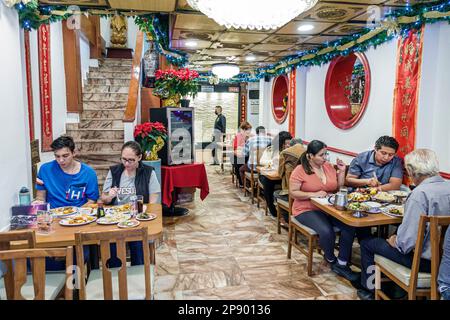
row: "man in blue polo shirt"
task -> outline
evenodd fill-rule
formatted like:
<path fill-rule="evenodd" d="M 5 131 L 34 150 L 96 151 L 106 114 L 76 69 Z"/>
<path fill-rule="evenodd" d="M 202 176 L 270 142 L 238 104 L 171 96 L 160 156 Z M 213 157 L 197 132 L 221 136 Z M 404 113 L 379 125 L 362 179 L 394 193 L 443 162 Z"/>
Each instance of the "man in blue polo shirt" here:
<path fill-rule="evenodd" d="M 346 185 L 354 188 L 361 187 L 377 187 L 380 191 L 399 190 L 402 183 L 403 173 L 403 167 L 402 160 L 396 155 L 399 145 L 395 138 L 388 136 L 382 136 L 376 141 L 374 150 L 366 151 L 360 154 L 351 161 L 346 179 Z"/>
<path fill-rule="evenodd" d="M 99 197 L 98 182 L 96 172 L 89 166 L 74 159 L 75 144 L 72 138 L 68 136 L 61 136 L 52 142 L 51 147 L 55 156 L 55 160 L 42 165 L 38 173 L 36 181 L 37 196 L 34 203 L 39 203 L 48 202 L 52 208 L 68 206 L 80 207 L 86 203 L 94 203 Z"/>

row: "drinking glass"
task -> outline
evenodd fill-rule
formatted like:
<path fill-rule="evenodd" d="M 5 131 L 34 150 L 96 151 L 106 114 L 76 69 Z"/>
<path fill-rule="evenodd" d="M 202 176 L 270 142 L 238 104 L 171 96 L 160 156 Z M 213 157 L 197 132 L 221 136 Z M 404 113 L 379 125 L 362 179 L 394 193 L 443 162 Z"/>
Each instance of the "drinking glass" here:
<path fill-rule="evenodd" d="M 42 210 L 38 210 L 37 213 L 37 221 L 38 233 L 44 234 L 48 234 L 52 232 L 51 223 L 52 225 L 53 218 L 52 214 L 50 212 Z"/>
<path fill-rule="evenodd" d="M 134 195 L 130 197 L 130 201 L 129 201 L 131 213 L 132 217 L 135 217 L 138 211 L 137 197 L 138 196 Z"/>
<path fill-rule="evenodd" d="M 144 197 L 141 195 L 137 195 L 137 210 L 138 214 L 139 214 L 143 213 Z"/>

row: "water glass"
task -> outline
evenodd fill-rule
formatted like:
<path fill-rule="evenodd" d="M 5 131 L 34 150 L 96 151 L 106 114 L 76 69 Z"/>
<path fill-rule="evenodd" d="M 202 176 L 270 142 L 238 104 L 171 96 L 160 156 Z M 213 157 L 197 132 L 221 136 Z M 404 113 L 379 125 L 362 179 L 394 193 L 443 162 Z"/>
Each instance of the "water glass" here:
<path fill-rule="evenodd" d="M 138 212 L 137 196 L 135 195 L 134 195 L 130 197 L 130 201 L 129 201 L 132 217 L 134 217 Z"/>
<path fill-rule="evenodd" d="M 42 210 L 38 210 L 37 213 L 37 221 L 38 233 L 44 234 L 48 234 L 52 232 L 51 223 L 52 225 L 53 218 L 52 214 L 50 212 Z"/>

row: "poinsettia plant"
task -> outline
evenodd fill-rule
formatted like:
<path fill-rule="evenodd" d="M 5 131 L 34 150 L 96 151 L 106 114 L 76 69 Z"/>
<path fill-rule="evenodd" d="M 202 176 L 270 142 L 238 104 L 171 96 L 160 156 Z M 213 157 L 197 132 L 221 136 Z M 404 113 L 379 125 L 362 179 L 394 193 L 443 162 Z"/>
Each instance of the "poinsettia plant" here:
<path fill-rule="evenodd" d="M 158 122 L 145 122 L 145 123 L 137 125 L 134 130 L 134 135 L 135 141 L 139 143 L 141 147 L 144 152 L 144 160 L 157 160 L 158 158 L 157 152 L 162 149 L 164 145 L 165 141 L 167 137 L 167 131 L 165 127 L 162 123 Z"/>
<path fill-rule="evenodd" d="M 194 99 L 198 91 L 198 84 L 196 79 L 200 76 L 197 71 L 186 68 L 183 68 L 178 70 L 171 69 L 165 70 L 157 70 L 155 74 L 156 80 L 155 85 L 155 89 L 153 92 L 154 95 L 164 99 L 178 95 L 183 96 L 192 96 Z"/>

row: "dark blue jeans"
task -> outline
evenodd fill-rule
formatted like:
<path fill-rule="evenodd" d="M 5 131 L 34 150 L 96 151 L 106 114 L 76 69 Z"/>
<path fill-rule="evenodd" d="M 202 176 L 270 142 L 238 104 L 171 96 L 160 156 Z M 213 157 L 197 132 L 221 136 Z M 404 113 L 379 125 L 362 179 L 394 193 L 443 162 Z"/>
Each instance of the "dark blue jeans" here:
<path fill-rule="evenodd" d="M 46 271 L 61 271 L 66 270 L 66 263 L 65 259 L 58 259 L 54 258 L 46 257 Z M 89 246 L 85 245 L 87 246 L 83 246 L 84 259 L 84 263 L 87 263 L 89 260 L 89 252 L 90 254 Z M 77 265 L 76 254 L 75 249 L 74 247 L 73 254 L 73 265 Z M 31 272 L 31 268 L 30 261 L 28 258 L 27 265 L 28 272 Z"/>
<path fill-rule="evenodd" d="M 355 228 L 347 225 L 319 210 L 311 211 L 304 212 L 296 216 L 297 221 L 317 232 L 319 236 L 319 244 L 324 253 L 326 259 L 330 262 L 336 261 L 334 250 L 336 238 L 336 234 L 332 227 L 337 227 L 340 229 L 341 233 L 339 240 L 339 253 L 338 258 L 342 261 L 349 262 L 351 257 L 352 247 L 355 235 Z"/>
<path fill-rule="evenodd" d="M 142 242 L 138 241 L 134 241 L 132 242 L 128 242 L 129 250 L 130 248 L 131 265 L 143 265 L 144 263 L 143 253 Z M 109 268 L 113 268 L 121 266 L 121 262 L 119 258 L 117 256 L 117 252 L 116 245 L 115 243 L 110 245 L 110 254 L 111 256 L 108 265 Z"/>
<path fill-rule="evenodd" d="M 276 208 L 274 204 L 274 195 L 275 187 L 277 184 L 281 184 L 281 180 L 271 180 L 266 177 L 260 174 L 259 179 L 263 186 L 264 190 L 264 197 L 266 201 L 267 206 L 272 216 L 276 217 L 277 216 L 277 212 Z"/>
<path fill-rule="evenodd" d="M 402 254 L 398 249 L 391 246 L 385 239 L 372 237 L 363 240 L 361 243 L 361 285 L 366 289 L 372 291 L 375 289 L 374 275 L 375 269 L 374 257 L 376 253 L 406 267 L 410 268 L 412 264 L 414 252 L 413 251 L 407 254 Z M 425 259 L 421 259 L 419 270 L 422 272 L 430 272 L 431 268 L 430 260 Z"/>
<path fill-rule="evenodd" d="M 450 289 L 447 289 L 447 290 L 441 293 L 441 296 L 443 300 L 449 300 L 450 302 Z"/>

